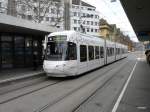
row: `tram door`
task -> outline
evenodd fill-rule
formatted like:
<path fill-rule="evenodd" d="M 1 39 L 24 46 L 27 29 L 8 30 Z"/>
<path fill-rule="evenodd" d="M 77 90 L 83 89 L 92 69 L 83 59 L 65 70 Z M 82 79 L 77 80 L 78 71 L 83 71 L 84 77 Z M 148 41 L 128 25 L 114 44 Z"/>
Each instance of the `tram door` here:
<path fill-rule="evenodd" d="M 0 45 L 1 49 L 1 67 L 4 68 L 12 68 L 13 66 L 13 48 L 12 50 L 13 46 L 12 41 L 12 37 L 8 36 L 2 36 L 1 39 L 1 47 Z"/>
<path fill-rule="evenodd" d="M 87 46 L 85 45 L 80 45 L 79 49 L 80 47 L 80 55 L 79 53 L 80 56 L 78 69 L 80 70 L 77 72 L 82 73 L 87 71 L 87 66 L 88 68 L 87 63 Z"/>

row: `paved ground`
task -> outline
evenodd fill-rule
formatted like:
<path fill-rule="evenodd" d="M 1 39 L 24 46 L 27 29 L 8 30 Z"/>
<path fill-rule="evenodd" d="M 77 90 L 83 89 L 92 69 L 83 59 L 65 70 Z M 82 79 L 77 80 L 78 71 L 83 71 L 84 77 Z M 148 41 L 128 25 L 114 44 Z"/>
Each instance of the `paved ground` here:
<path fill-rule="evenodd" d="M 145 60 L 141 59 L 138 62 L 132 77 L 128 86 L 122 99 L 118 108 L 117 112 L 150 112 L 150 66 L 148 65 L 147 64 Z"/>
<path fill-rule="evenodd" d="M 38 70 L 34 70 L 30 68 L 26 68 L 28 69 L 16 69 L 8 70 L 0 71 L 0 83 L 1 83 L 13 80 L 18 79 L 24 79 L 22 78 L 34 76 L 45 72 L 41 69 L 43 68 L 39 68 Z"/>
<path fill-rule="evenodd" d="M 73 110 L 76 112 L 111 112 L 114 106 L 118 100 L 117 100 L 126 83 L 129 76 L 132 76 L 120 102 L 117 110 L 112 112 L 150 112 L 150 106 L 149 108 L 150 103 L 149 98 L 150 100 L 150 70 L 145 60 L 145 56 L 140 52 L 136 52 L 130 54 L 128 58 L 124 59 L 105 67 L 78 78 L 70 80 L 61 81 L 50 86 L 47 86 L 41 89 L 31 93 L 15 99 L 6 103 L 0 105 L 0 112 L 35 112 L 35 110 L 42 109 L 48 106 L 44 112 L 73 112 Z M 16 91 L 15 91 L 10 94 L 5 96 L 13 96 L 12 94 L 16 95 Z M 19 95 L 23 90 L 18 90 Z M 134 70 L 133 69 L 135 64 L 137 65 Z M 34 89 L 34 85 L 29 88 Z M 54 80 L 49 79 L 48 83 L 49 82 Z M 28 86 L 26 89 L 29 90 Z M 133 70 L 133 75 L 131 74 Z"/>
<path fill-rule="evenodd" d="M 91 97 L 85 102 L 77 108 L 75 112 L 120 112 L 150 112 L 150 69 L 149 65 L 147 65 L 143 52 L 134 52 L 136 53 L 131 53 L 127 60 L 129 61 L 127 65 L 124 66 L 116 75 L 113 80 L 103 86 L 103 88 L 99 90 Z M 127 83 L 129 76 L 131 76 L 132 76 L 122 97 L 119 103 L 117 102 L 122 91 L 124 87 Z M 113 111 L 114 105 L 117 107 L 115 111 L 115 108 Z M 134 67 L 134 65 L 136 65 L 135 69 L 133 69 Z M 133 74 L 131 75 L 131 74 L 133 70 Z M 116 104 L 118 103 L 119 105 Z"/>

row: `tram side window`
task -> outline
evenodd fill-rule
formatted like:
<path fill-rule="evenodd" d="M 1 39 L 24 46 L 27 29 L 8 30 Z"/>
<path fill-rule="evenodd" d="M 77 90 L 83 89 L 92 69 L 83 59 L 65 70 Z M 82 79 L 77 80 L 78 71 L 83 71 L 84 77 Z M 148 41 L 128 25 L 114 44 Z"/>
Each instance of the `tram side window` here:
<path fill-rule="evenodd" d="M 119 47 L 119 54 L 121 54 L 121 49 Z"/>
<path fill-rule="evenodd" d="M 114 48 L 111 47 L 110 50 L 110 56 L 113 56 L 114 54 Z"/>
<path fill-rule="evenodd" d="M 119 48 L 116 48 L 116 54 L 119 55 Z"/>
<path fill-rule="evenodd" d="M 86 45 L 80 45 L 80 62 L 84 62 L 87 61 L 87 49 Z"/>
<path fill-rule="evenodd" d="M 102 47 L 100 47 L 100 58 L 104 58 L 104 48 Z"/>
<path fill-rule="evenodd" d="M 76 60 L 77 58 L 77 53 L 76 44 L 71 42 L 68 42 L 68 48 L 67 53 L 66 60 Z"/>
<path fill-rule="evenodd" d="M 112 56 L 112 48 L 108 49 L 110 50 L 110 56 Z"/>
<path fill-rule="evenodd" d="M 107 56 L 110 56 L 110 51 L 108 47 L 107 48 Z"/>
<path fill-rule="evenodd" d="M 99 46 L 95 46 L 95 59 L 99 59 L 100 55 L 99 57 Z"/>
<path fill-rule="evenodd" d="M 88 48 L 89 60 L 93 60 L 94 58 L 94 47 L 92 46 L 88 46 Z"/>
<path fill-rule="evenodd" d="M 114 48 L 112 48 L 112 55 L 114 55 Z"/>

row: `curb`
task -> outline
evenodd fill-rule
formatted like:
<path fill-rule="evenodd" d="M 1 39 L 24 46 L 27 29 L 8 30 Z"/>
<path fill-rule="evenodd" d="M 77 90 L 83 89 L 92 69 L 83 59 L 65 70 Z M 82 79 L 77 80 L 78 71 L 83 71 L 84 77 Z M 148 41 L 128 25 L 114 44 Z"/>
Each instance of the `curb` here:
<path fill-rule="evenodd" d="M 5 79 L 1 81 L 0 80 L 0 84 L 11 82 L 24 79 L 36 76 L 40 75 L 44 75 L 45 73 L 46 72 L 42 71 L 37 73 L 33 73 L 26 75 L 20 76 L 7 79 Z"/>

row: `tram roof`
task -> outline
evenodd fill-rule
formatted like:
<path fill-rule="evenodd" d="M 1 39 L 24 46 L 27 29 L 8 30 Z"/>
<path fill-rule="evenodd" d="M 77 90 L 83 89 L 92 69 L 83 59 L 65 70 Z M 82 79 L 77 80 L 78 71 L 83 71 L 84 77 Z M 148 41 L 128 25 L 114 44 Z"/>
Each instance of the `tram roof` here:
<path fill-rule="evenodd" d="M 26 20 L 18 18 L 3 14 L 0 14 L 0 32 L 7 33 L 12 33 L 25 34 L 40 35 L 42 35 L 49 34 L 49 33 L 58 31 L 59 29 L 52 27 L 44 25 L 37 23 L 36 23 Z"/>

